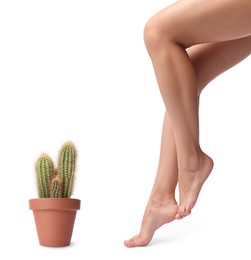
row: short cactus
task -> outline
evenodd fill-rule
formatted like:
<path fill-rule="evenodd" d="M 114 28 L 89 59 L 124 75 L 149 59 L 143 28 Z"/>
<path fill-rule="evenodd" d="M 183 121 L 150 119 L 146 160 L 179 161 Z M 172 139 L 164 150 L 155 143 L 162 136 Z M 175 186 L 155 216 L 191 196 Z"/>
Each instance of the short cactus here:
<path fill-rule="evenodd" d="M 56 175 L 52 177 L 50 185 L 50 194 L 52 198 L 60 198 L 62 195 L 62 180 L 56 173 Z"/>
<path fill-rule="evenodd" d="M 75 174 L 77 153 L 75 145 L 69 141 L 64 144 L 60 150 L 59 154 L 58 163 L 58 169 L 55 169 L 53 162 L 49 156 L 44 153 L 40 155 L 36 162 L 35 167 L 36 174 L 37 180 L 38 193 L 40 198 L 70 198 L 72 194 L 73 187 Z"/>
<path fill-rule="evenodd" d="M 62 147 L 59 153 L 58 164 L 58 174 L 61 178 L 63 182 L 62 198 L 63 197 L 70 197 L 72 193 L 74 177 L 75 173 L 76 164 L 77 152 L 75 146 L 72 142 L 66 142 Z"/>

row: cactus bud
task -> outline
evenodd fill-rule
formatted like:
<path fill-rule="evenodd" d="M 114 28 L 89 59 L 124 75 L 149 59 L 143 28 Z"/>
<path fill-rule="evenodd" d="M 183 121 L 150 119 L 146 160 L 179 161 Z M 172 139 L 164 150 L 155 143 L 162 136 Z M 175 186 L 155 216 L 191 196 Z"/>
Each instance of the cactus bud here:
<path fill-rule="evenodd" d="M 50 185 L 51 191 L 50 189 L 50 194 L 51 198 L 61 198 L 62 196 L 62 181 L 58 174 L 57 173 L 56 169 L 55 171 L 55 175 L 52 177 Z"/>

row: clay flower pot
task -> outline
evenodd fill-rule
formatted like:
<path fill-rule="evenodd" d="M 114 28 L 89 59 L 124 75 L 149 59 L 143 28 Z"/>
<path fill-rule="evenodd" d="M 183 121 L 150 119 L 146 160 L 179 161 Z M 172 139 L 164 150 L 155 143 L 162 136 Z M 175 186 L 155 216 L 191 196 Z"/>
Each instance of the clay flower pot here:
<path fill-rule="evenodd" d="M 33 211 L 37 233 L 40 245 L 44 246 L 53 247 L 60 247 L 67 246 L 71 243 L 71 239 L 73 231 L 76 214 L 80 207 L 80 200 L 76 199 L 68 198 L 38 198 L 29 200 L 29 208 Z"/>

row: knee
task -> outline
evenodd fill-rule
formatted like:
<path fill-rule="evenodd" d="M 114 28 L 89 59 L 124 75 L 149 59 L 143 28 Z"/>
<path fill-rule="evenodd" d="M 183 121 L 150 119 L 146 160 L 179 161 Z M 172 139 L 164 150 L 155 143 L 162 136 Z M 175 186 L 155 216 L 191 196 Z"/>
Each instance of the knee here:
<path fill-rule="evenodd" d="M 174 28 L 172 28 L 172 22 L 164 21 L 163 21 L 157 16 L 156 17 L 152 17 L 146 24 L 144 30 L 144 41 L 147 49 L 150 54 L 153 52 L 160 50 L 164 47 L 166 48 L 168 44 L 172 42 L 173 32 Z"/>

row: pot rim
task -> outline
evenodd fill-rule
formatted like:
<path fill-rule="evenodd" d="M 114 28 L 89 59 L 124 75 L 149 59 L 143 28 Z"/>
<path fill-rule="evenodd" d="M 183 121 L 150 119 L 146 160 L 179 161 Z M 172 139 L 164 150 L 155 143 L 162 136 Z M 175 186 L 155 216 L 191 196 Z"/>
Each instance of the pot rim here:
<path fill-rule="evenodd" d="M 73 198 L 36 198 L 34 199 L 30 199 L 29 202 L 29 206 L 30 210 L 56 210 L 54 209 L 63 210 L 79 210 L 80 208 L 81 200 Z"/>

